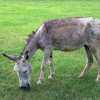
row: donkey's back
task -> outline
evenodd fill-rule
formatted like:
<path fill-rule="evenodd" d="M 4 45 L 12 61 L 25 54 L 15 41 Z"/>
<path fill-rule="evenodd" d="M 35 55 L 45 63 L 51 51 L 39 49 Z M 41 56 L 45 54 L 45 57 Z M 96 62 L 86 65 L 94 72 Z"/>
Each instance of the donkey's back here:
<path fill-rule="evenodd" d="M 43 32 L 40 38 L 40 42 L 42 41 L 44 43 L 45 40 L 45 43 L 49 44 L 54 48 L 65 51 L 69 51 L 78 49 L 83 46 L 86 45 L 88 45 L 93 42 L 98 42 L 97 37 L 100 37 L 100 21 L 96 19 L 92 18 L 85 18 L 79 17 L 81 18 L 76 17 L 78 18 L 67 18 L 61 19 L 51 20 L 44 22 L 42 26 L 41 26 L 39 30 L 42 31 L 40 30 L 45 30 L 45 32 Z M 46 46 L 46 44 L 43 45 Z M 40 44 L 42 44 L 41 42 Z M 43 40 L 44 38 L 44 41 Z"/>

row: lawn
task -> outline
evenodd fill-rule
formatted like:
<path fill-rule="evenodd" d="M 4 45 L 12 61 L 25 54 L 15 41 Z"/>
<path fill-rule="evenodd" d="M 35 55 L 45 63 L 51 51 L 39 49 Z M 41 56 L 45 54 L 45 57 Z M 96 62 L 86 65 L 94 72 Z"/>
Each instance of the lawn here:
<path fill-rule="evenodd" d="M 47 78 L 49 74 L 49 67 L 48 63 L 46 68 L 45 75 L 45 81 L 43 85 L 37 85 L 36 83 L 38 80 L 40 72 L 40 67 L 42 59 L 43 53 L 43 51 L 39 50 L 36 53 L 33 57 L 31 61 L 31 63 L 33 66 L 33 71 L 31 81 L 31 89 L 27 91 L 20 89 L 17 75 L 14 71 L 13 68 L 14 64 L 13 62 L 8 60 L 2 56 L 2 52 L 3 53 L 19 56 L 24 47 L 26 43 L 25 39 L 27 39 L 27 35 L 39 28 L 43 21 L 51 19 L 63 18 L 80 16 L 87 17 L 94 17 L 98 19 L 100 19 L 100 1 L 98 0 L 0 0 L 0 100 L 100 100 L 100 84 L 95 83 L 95 79 L 97 75 L 97 69 L 98 71 L 97 63 L 95 60 L 94 63 L 91 67 L 86 77 L 82 78 L 78 78 L 78 76 L 82 71 L 85 65 L 86 61 L 86 57 L 85 52 L 83 47 L 82 49 L 72 52 L 68 52 L 53 51 L 54 61 L 55 70 L 56 74 L 54 79 L 51 80 Z"/>

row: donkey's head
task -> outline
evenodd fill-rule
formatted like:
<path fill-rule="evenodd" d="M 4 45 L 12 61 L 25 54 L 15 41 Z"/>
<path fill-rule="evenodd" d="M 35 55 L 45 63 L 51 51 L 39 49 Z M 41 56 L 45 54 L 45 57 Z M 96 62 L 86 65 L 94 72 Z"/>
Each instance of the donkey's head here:
<path fill-rule="evenodd" d="M 29 52 L 27 51 L 19 57 L 12 56 L 4 54 L 3 55 L 9 59 L 15 62 L 14 71 L 16 71 L 18 76 L 19 80 L 20 87 L 24 89 L 28 89 L 30 86 L 30 79 L 32 71 L 32 67 L 30 63 L 29 62 L 28 57 L 29 59 Z"/>

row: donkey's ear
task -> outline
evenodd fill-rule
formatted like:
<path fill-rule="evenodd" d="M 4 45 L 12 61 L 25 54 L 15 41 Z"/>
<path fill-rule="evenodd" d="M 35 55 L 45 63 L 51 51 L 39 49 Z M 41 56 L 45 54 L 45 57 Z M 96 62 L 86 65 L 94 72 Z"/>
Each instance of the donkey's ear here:
<path fill-rule="evenodd" d="M 17 62 L 17 61 L 19 57 L 17 57 L 5 54 L 2 54 L 2 55 L 11 60 Z"/>
<path fill-rule="evenodd" d="M 27 60 L 29 57 L 29 51 L 26 51 L 25 54 L 25 59 Z"/>

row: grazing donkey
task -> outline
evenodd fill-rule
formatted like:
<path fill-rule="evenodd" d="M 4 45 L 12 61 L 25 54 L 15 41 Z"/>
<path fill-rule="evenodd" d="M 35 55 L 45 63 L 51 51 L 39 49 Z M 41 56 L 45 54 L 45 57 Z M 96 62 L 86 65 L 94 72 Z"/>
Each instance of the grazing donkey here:
<path fill-rule="evenodd" d="M 92 54 L 94 55 L 99 65 L 98 75 L 97 76 L 96 81 L 99 81 L 100 79 L 100 53 L 99 49 L 100 43 L 100 21 L 94 18 L 88 18 L 78 17 L 76 18 L 70 18 L 58 19 L 46 21 L 43 23 L 37 31 L 30 35 L 27 41 L 27 43 L 19 57 L 12 56 L 4 54 L 3 55 L 9 59 L 15 61 L 16 63 L 14 67 L 14 69 L 17 73 L 19 78 L 20 87 L 26 89 L 30 87 L 30 78 L 32 70 L 31 63 L 30 65 L 30 60 L 35 53 L 38 49 L 42 49 L 44 52 L 43 60 L 42 60 L 40 77 L 38 82 L 36 83 L 38 84 L 42 84 L 44 79 L 44 73 L 47 61 L 49 60 L 50 64 L 50 68 L 51 72 L 49 77 L 47 78 L 53 78 L 53 77 L 55 73 L 53 63 L 52 50 L 55 49 L 68 52 L 68 51 L 72 51 L 82 48 L 80 47 L 84 47 L 86 52 L 87 58 L 87 62 L 86 66 L 83 71 L 79 77 L 81 77 L 85 76 L 90 67 L 93 62 L 93 59 Z"/>

